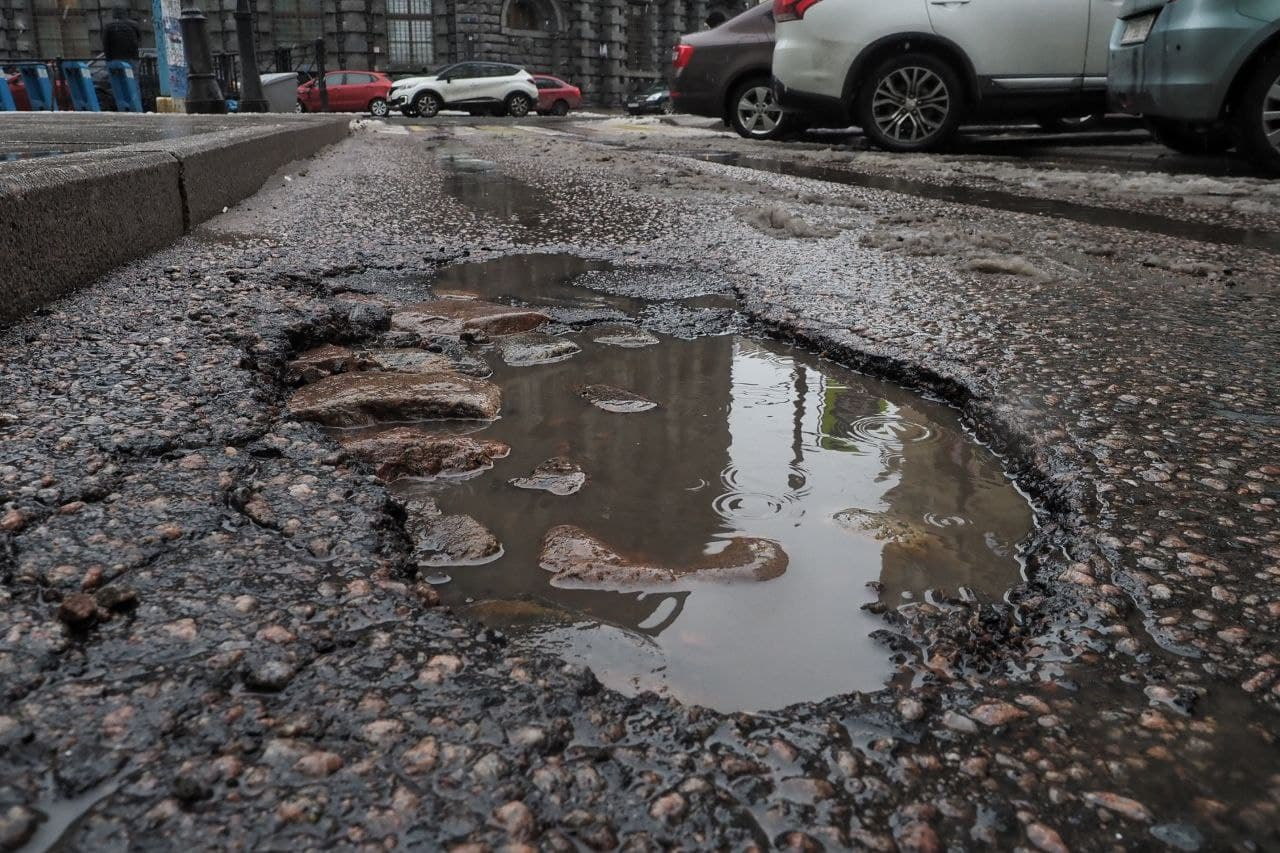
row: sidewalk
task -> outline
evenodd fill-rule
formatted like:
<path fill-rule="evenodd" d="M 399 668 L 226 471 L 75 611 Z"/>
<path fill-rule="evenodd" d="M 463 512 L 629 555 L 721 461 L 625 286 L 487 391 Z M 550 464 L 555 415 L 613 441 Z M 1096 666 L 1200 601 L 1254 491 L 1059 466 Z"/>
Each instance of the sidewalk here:
<path fill-rule="evenodd" d="M 9 224 L 0 235 L 0 327 L 117 265 L 159 249 L 204 220 L 253 193 L 280 167 L 311 155 L 348 134 L 350 117 L 274 115 L 204 116 L 53 113 L 13 113 L 1 119 L 6 141 L 0 145 L 0 220 Z M 5 153 L 24 158 L 4 163 Z"/>

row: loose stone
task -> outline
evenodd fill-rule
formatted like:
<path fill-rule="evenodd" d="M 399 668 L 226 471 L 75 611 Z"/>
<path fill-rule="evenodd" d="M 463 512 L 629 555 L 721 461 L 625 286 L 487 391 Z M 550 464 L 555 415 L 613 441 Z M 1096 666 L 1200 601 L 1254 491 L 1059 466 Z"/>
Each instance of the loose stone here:
<path fill-rule="evenodd" d="M 510 447 L 502 442 L 459 435 L 442 435 L 417 426 L 401 426 L 376 433 L 341 438 L 344 448 L 354 456 L 375 466 L 376 473 L 381 479 L 390 481 L 403 477 L 461 477 L 478 473 L 492 468 L 494 460 L 506 457 L 510 452 Z"/>
<path fill-rule="evenodd" d="M 316 421 L 332 426 L 366 426 L 382 421 L 403 421 L 445 419 L 477 419 L 490 420 L 498 416 L 501 406 L 501 392 L 497 386 L 485 380 L 452 373 L 411 374 L 401 373 L 362 373 L 327 377 L 296 392 L 288 403 L 289 414 L 296 419 Z"/>
<path fill-rule="evenodd" d="M 570 339 L 538 332 L 528 332 L 503 338 L 498 345 L 504 361 L 509 365 L 519 367 L 556 363 L 567 360 L 581 351 L 580 347 Z"/>
<path fill-rule="evenodd" d="M 459 337 L 466 332 L 480 332 L 495 337 L 530 331 L 550 321 L 546 315 L 535 310 L 491 303 L 479 300 L 442 299 L 418 303 L 391 315 L 391 329 L 414 332 L 423 335 L 439 335 Z"/>
<path fill-rule="evenodd" d="M 543 569 L 555 573 L 551 583 L 556 587 L 573 588 L 627 590 L 674 584 L 683 580 L 732 581 L 767 581 L 782 575 L 786 570 L 788 559 L 779 546 L 770 540 L 742 537 L 731 539 L 725 549 L 715 555 L 705 555 L 678 571 L 627 558 L 582 529 L 569 525 L 561 525 L 549 531 L 544 541 L 540 562 Z"/>
<path fill-rule="evenodd" d="M 74 628 L 88 627 L 96 618 L 97 612 L 97 603 L 93 597 L 85 593 L 73 593 L 63 598 L 58 609 L 58 617 L 65 623 Z"/>
<path fill-rule="evenodd" d="M 578 391 L 579 395 L 598 408 L 613 413 L 639 413 L 657 408 L 658 404 L 636 393 L 611 386 L 598 384 L 583 386 Z"/>
<path fill-rule="evenodd" d="M 559 496 L 567 496 L 577 492 L 587 483 L 587 475 L 575 462 L 563 457 L 555 457 L 538 465 L 528 477 L 515 478 L 509 481 L 511 485 L 524 489 L 546 491 Z"/>

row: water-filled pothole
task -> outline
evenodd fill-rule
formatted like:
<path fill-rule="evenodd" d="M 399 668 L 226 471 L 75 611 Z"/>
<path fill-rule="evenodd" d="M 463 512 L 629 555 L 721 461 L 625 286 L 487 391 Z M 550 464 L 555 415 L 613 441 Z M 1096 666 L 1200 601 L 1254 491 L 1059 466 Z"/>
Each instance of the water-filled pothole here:
<path fill-rule="evenodd" d="M 449 195 L 467 207 L 503 222 L 531 229 L 539 229 L 550 222 L 554 207 L 543 194 L 527 184 L 498 170 L 495 163 L 461 154 L 446 152 L 438 160 L 442 170 L 443 189 Z"/>
<path fill-rule="evenodd" d="M 951 409 L 780 345 L 731 335 L 684 341 L 661 337 L 654 346 L 626 349 L 596 344 L 590 331 L 573 337 L 582 351 L 568 360 L 527 369 L 494 361 L 493 380 L 504 389 L 504 415 L 482 434 L 510 445 L 512 453 L 485 476 L 459 481 L 400 480 L 395 489 L 405 496 L 431 495 L 447 512 L 471 515 L 497 534 L 505 551 L 496 562 L 452 570 L 444 598 L 479 620 L 591 666 L 604 683 L 625 691 L 656 690 L 686 701 L 727 710 L 772 708 L 855 690 L 878 690 L 889 675 L 886 650 L 867 636 L 884 623 L 860 608 L 877 597 L 869 582 L 883 583 L 883 600 L 895 606 L 932 588 L 954 592 L 963 585 L 992 600 L 1020 579 L 1016 547 L 1032 526 L 1030 507 L 1004 476 L 996 459 L 964 432 Z M 540 565 L 547 532 L 560 525 L 577 526 L 636 562 L 681 570 L 740 536 L 776 541 L 788 557 L 785 574 L 761 583 L 701 581 L 696 572 L 648 590 L 559 589 Z M 587 484 L 568 497 L 511 486 L 508 479 L 524 477 L 553 456 L 571 459 L 587 474 Z M 615 414 L 591 406 L 576 393 L 584 383 L 616 385 L 658 402 L 658 408 L 636 414 Z"/>
<path fill-rule="evenodd" d="M 758 710 L 883 686 L 890 674 L 889 652 L 869 637 L 885 623 L 861 607 L 879 597 L 890 606 L 965 587 L 986 600 L 996 600 L 1021 577 L 1017 547 L 1033 526 L 1031 507 L 1004 475 L 996 457 L 967 435 L 952 409 L 781 344 L 731 333 L 677 338 L 635 317 L 665 317 L 634 288 L 624 297 L 576 287 L 584 276 L 629 274 L 582 258 L 529 255 L 446 268 L 432 285 L 444 302 L 420 303 L 401 324 L 455 330 L 489 312 L 490 343 L 412 357 L 376 349 L 358 359 L 405 371 L 413 361 L 485 359 L 492 375 L 453 383 L 475 408 L 486 404 L 485 381 L 502 389 L 500 419 L 435 422 L 412 427 L 450 438 L 441 442 L 378 427 L 343 431 L 349 450 L 375 456 L 388 480 L 426 465 L 433 477 L 402 477 L 392 487 L 412 508 L 409 526 L 428 576 L 449 605 L 509 635 L 516 645 L 547 647 L 591 667 L 605 684 L 627 692 L 651 690 L 723 710 Z M 623 314 L 575 325 L 551 323 L 533 331 L 502 302 L 523 303 L 557 318 L 595 310 Z M 388 395 L 412 395 L 435 379 L 406 378 L 404 389 L 358 375 L 325 380 L 343 394 L 362 384 Z M 725 297 L 697 298 L 688 284 L 672 281 L 663 292 L 682 296 L 691 313 L 723 314 Z M 294 412 L 321 411 L 331 404 L 310 388 L 294 395 Z M 328 410 L 329 423 L 357 423 L 364 412 Z"/>

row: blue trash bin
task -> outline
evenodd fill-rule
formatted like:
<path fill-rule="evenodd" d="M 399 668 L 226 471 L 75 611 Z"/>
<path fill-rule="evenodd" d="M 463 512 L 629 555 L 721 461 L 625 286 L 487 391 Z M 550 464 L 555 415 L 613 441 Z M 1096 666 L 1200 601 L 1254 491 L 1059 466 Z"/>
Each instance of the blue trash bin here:
<path fill-rule="evenodd" d="M 134 67 L 129 61 L 115 60 L 107 63 L 110 85 L 115 99 L 117 111 L 141 113 L 143 109 L 141 94 Z"/>
<path fill-rule="evenodd" d="M 53 84 L 47 66 L 42 63 L 27 63 L 19 66 L 19 70 L 32 111 L 52 111 L 57 109 L 54 94 Z"/>
<path fill-rule="evenodd" d="M 93 83 L 91 72 L 87 63 L 82 61 L 64 61 L 62 65 L 62 71 L 74 109 L 83 112 L 100 112 L 100 106 Z"/>
<path fill-rule="evenodd" d="M 8 75 L 0 68 L 0 111 L 14 111 L 17 109 L 14 101 L 7 81 Z"/>

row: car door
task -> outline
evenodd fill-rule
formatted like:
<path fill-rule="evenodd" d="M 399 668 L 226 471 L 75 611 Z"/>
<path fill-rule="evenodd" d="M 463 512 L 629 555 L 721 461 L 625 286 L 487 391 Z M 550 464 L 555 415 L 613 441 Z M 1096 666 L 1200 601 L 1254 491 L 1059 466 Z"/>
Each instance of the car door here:
<path fill-rule="evenodd" d="M 520 74 L 519 69 L 512 66 L 494 65 L 489 70 L 485 96 L 499 102 L 503 100 L 514 88 Z"/>
<path fill-rule="evenodd" d="M 1124 0 L 1091 0 L 1088 41 L 1084 73 L 1085 87 L 1092 89 L 1106 89 L 1111 34 Z"/>
<path fill-rule="evenodd" d="M 347 100 L 350 106 L 347 108 L 353 111 L 364 111 L 374 96 L 370 93 L 373 78 L 370 74 L 355 72 L 347 72 L 345 84 L 347 89 Z"/>
<path fill-rule="evenodd" d="M 460 63 L 449 73 L 448 82 L 442 86 L 447 103 L 464 103 L 475 100 L 478 96 L 477 92 L 483 87 L 484 81 L 482 76 L 484 72 L 484 67 L 477 63 Z"/>
<path fill-rule="evenodd" d="M 346 82 L 347 74 L 343 72 L 331 72 L 325 75 L 325 83 L 328 96 L 330 111 L 347 111 L 351 109 L 349 102 L 351 97 Z"/>
<path fill-rule="evenodd" d="M 538 100 L 537 109 L 541 111 L 549 110 L 554 102 L 558 94 L 559 82 L 551 78 L 545 77 L 534 77 L 535 86 L 538 88 Z"/>
<path fill-rule="evenodd" d="M 1058 90 L 1078 87 L 1082 73 L 1088 35 L 1091 0 L 925 0 L 931 24 L 936 33 L 959 46 L 969 58 L 983 86 L 1010 91 Z"/>

